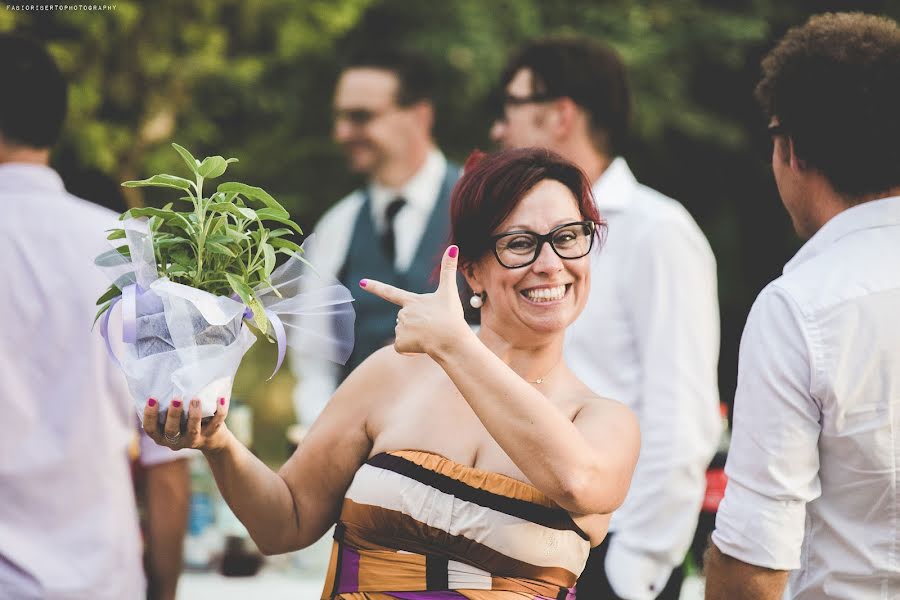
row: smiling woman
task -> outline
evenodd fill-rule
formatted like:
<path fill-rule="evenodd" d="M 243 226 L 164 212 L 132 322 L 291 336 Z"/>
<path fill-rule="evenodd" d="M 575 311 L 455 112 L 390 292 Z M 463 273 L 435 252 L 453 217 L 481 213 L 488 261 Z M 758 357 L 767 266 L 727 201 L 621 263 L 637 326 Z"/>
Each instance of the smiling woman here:
<path fill-rule="evenodd" d="M 556 332 L 571 323 L 584 306 L 589 285 L 589 252 L 600 249 L 605 241 L 606 225 L 597 212 L 586 177 L 575 165 L 546 149 L 526 148 L 503 152 L 491 157 L 479 152 L 473 153 L 466 165 L 467 176 L 460 181 L 452 202 L 452 241 L 460 247 L 460 264 L 472 294 L 481 300 L 483 327 L 502 330 L 524 326 L 525 335 L 533 335 L 536 330 Z M 517 337 L 512 330 L 501 335 Z"/>
<path fill-rule="evenodd" d="M 191 414 L 192 444 L 205 452 L 224 496 L 264 552 L 282 552 L 310 545 L 336 522 L 334 549 L 323 600 L 445 600 L 514 600 L 518 598 L 571 598 L 590 549 L 605 538 L 610 516 L 626 496 L 639 451 L 639 432 L 635 416 L 621 404 L 595 395 L 566 367 L 562 352 L 565 329 L 580 315 L 590 287 L 590 252 L 601 248 L 605 226 L 594 208 L 587 180 L 575 166 L 547 150 L 529 149 L 473 156 L 452 195 L 453 244 L 442 255 L 439 287 L 431 294 L 417 294 L 370 279 L 360 281 L 360 287 L 400 307 L 394 345 L 376 352 L 347 377 L 294 455 L 277 475 L 270 472 L 233 438 L 222 422 L 227 404 L 209 427 L 200 427 L 198 415 Z M 481 297 L 482 327 L 476 335 L 465 322 L 456 276 L 461 265 L 467 286 Z M 152 406 L 145 423 L 155 424 Z"/>

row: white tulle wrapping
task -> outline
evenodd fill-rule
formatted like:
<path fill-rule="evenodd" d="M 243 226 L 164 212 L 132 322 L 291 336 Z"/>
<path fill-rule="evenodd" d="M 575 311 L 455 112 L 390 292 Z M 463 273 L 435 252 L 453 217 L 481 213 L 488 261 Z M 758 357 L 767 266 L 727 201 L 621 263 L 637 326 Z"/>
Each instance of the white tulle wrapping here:
<path fill-rule="evenodd" d="M 138 413 L 142 415 L 148 398 L 156 398 L 164 415 L 172 399 L 200 399 L 203 416 L 214 415 L 219 397 L 230 398 L 235 375 L 241 360 L 256 338 L 244 322 L 246 305 L 229 297 L 219 296 L 158 277 L 151 239 L 144 219 L 128 219 L 124 224 L 131 261 L 114 250 L 98 258 L 98 264 L 120 288 L 136 282 L 136 301 L 130 305 L 124 300 L 118 303 L 126 313 L 134 306 L 135 341 L 126 344 L 118 357 Z M 352 351 L 355 315 L 350 292 L 334 278 L 320 275 L 295 256 L 274 271 L 271 278 L 274 287 L 256 291 L 268 314 L 275 314 L 283 322 L 287 343 L 294 351 L 307 352 L 344 364 Z M 312 329 L 308 322 L 319 323 L 322 319 L 304 319 L 310 314 L 329 315 L 328 326 Z M 310 236 L 302 246 L 308 251 L 316 236 Z M 120 337 L 123 332 L 110 330 L 109 336 Z M 129 322 L 127 314 L 123 314 L 123 322 Z"/>

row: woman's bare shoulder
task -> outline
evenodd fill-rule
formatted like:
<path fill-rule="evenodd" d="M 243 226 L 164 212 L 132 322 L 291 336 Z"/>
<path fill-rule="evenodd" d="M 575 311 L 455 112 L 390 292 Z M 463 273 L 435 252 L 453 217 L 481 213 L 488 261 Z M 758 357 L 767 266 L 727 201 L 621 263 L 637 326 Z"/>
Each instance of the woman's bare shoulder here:
<path fill-rule="evenodd" d="M 611 398 L 596 393 L 580 380 L 573 376 L 572 387 L 572 397 L 577 399 L 576 401 L 579 407 L 575 416 L 585 411 L 591 413 L 598 412 L 606 414 L 610 416 L 618 415 L 622 418 L 627 420 L 634 416 L 633 412 L 626 404 Z"/>
<path fill-rule="evenodd" d="M 396 390 L 397 386 L 410 381 L 409 377 L 414 377 L 417 373 L 421 374 L 425 370 L 432 370 L 437 366 L 426 354 L 402 354 L 397 352 L 393 346 L 385 346 L 375 352 L 362 362 L 348 377 L 345 381 L 345 385 L 352 389 L 366 390 L 371 394 L 377 394 L 381 391 Z"/>
<path fill-rule="evenodd" d="M 433 360 L 425 354 L 404 354 L 397 352 L 393 346 L 389 345 L 377 350 L 364 361 L 357 370 L 364 370 L 364 376 L 368 378 L 403 375 L 412 370 L 425 367 L 424 365 L 434 364 Z"/>
<path fill-rule="evenodd" d="M 603 415 L 607 420 L 620 420 L 629 425 L 638 421 L 632 409 L 622 402 L 611 398 L 591 393 L 584 397 L 583 404 L 580 413 L 599 414 Z"/>
<path fill-rule="evenodd" d="M 577 398 L 576 403 L 577 407 L 571 420 L 578 425 L 602 429 L 610 427 L 618 430 L 624 435 L 630 437 L 635 436 L 639 440 L 640 432 L 638 420 L 634 412 L 625 404 L 617 400 L 596 393 L 581 381 L 576 379 L 572 389 L 573 397 Z"/>

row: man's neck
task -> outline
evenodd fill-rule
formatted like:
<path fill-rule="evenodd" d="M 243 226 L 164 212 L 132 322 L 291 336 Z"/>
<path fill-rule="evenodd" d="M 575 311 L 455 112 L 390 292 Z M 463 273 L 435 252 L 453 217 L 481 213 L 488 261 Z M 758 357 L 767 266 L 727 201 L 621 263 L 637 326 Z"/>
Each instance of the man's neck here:
<path fill-rule="evenodd" d="M 893 197 L 900 196 L 900 186 L 896 186 L 879 193 L 871 194 L 855 197 L 852 199 L 845 202 L 849 206 L 853 206 L 867 202 Z"/>
<path fill-rule="evenodd" d="M 822 175 L 816 175 L 807 189 L 805 203 L 801 205 L 802 210 L 792 215 L 797 233 L 804 240 L 809 239 L 834 217 L 848 209 L 868 202 L 900 195 L 900 186 L 894 187 L 879 193 L 861 195 L 849 198 L 836 192 L 829 182 Z"/>
<path fill-rule="evenodd" d="M 417 148 L 402 160 L 391 161 L 380 168 L 373 174 L 372 180 L 376 183 L 386 187 L 395 189 L 403 187 L 413 176 L 421 170 L 427 160 L 429 153 L 432 149 L 434 145 L 428 144 Z"/>
<path fill-rule="evenodd" d="M 11 163 L 20 163 L 35 164 L 45 166 L 49 165 L 50 150 L 46 148 L 42 149 L 23 146 L 14 146 L 0 143 L 0 164 Z"/>
<path fill-rule="evenodd" d="M 591 184 L 594 184 L 608 168 L 612 161 L 611 157 L 597 150 L 595 146 L 588 140 L 574 139 L 563 147 L 556 150 L 566 159 L 576 164 L 585 174 Z"/>

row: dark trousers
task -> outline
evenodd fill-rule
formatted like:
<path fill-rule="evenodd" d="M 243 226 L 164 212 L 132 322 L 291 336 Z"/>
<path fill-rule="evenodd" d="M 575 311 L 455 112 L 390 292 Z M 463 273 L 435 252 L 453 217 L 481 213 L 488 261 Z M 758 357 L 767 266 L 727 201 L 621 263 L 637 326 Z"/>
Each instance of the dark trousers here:
<path fill-rule="evenodd" d="M 600 545 L 592 549 L 584 570 L 577 582 L 576 593 L 576 600 L 622 600 L 611 588 L 604 566 L 610 541 L 614 534 L 610 533 Z M 678 600 L 684 578 L 683 568 L 679 565 L 673 571 L 663 590 L 656 596 L 657 600 Z"/>

